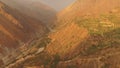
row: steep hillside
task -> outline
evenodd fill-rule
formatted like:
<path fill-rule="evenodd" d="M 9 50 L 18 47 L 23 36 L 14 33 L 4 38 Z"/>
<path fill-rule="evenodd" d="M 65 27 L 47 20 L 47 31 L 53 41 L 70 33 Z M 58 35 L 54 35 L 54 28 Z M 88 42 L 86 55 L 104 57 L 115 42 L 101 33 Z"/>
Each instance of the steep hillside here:
<path fill-rule="evenodd" d="M 57 54 L 62 56 L 60 57 L 66 56 L 67 58 L 71 56 L 67 56 L 68 54 L 72 54 L 76 48 L 77 48 L 79 44 L 83 42 L 89 35 L 88 36 L 88 31 L 84 28 L 80 28 L 77 24 L 73 23 L 71 24 L 69 24 L 64 27 L 56 32 L 49 35 L 49 39 L 50 37 L 52 39 L 50 44 L 48 45 L 46 49 L 49 54 L 53 55 Z"/>
<path fill-rule="evenodd" d="M 35 19 L 20 13 L 18 11 L 7 6 L 1 2 L 0 3 L 0 59 L 2 59 L 2 61 L 5 57 L 6 56 L 12 54 L 10 53 L 14 51 L 23 44 L 27 43 L 27 42 L 31 41 L 36 38 L 39 37 L 43 36 L 48 30 L 45 25 L 43 25 L 41 21 Z"/>
<path fill-rule="evenodd" d="M 36 19 L 41 21 L 49 27 L 47 28 L 50 28 L 54 26 L 54 21 L 55 21 L 57 17 L 56 16 L 56 11 L 52 8 L 48 6 L 43 4 L 38 0 L 30 0 L 32 1 L 28 0 L 10 0 L 12 1 L 6 0 L 0 0 L 3 2 L 7 4 L 7 5 L 12 7 L 13 8 L 14 8 L 24 14 Z"/>
<path fill-rule="evenodd" d="M 120 8 L 120 0 L 84 0 L 77 0 L 76 2 L 69 6 L 64 10 L 59 13 L 58 16 L 58 21 L 61 26 L 60 28 L 62 28 L 64 26 L 73 22 L 79 25 L 79 27 L 82 27 L 87 29 L 89 33 L 90 36 L 81 44 L 80 45 L 84 47 L 80 47 L 79 50 L 78 56 L 74 55 L 74 56 L 75 57 L 71 59 L 66 61 L 63 61 L 58 64 L 58 68 L 67 68 L 71 67 L 76 68 L 119 68 L 120 66 L 119 58 L 120 54 L 119 52 L 120 48 L 119 46 L 120 44 Z M 84 48 L 82 51 L 81 48 Z M 73 55 L 69 55 L 69 56 L 73 56 Z M 77 53 L 77 48 L 76 51 Z"/>
<path fill-rule="evenodd" d="M 58 14 L 58 19 L 60 23 L 65 23 L 63 22 L 69 23 L 67 22 L 76 21 L 74 19 L 82 17 L 97 17 L 102 15 L 111 13 L 115 13 L 119 11 L 118 9 L 120 9 L 119 6 L 120 8 L 119 2 L 120 4 L 120 1 L 118 0 L 112 1 L 114 0 L 106 0 L 102 1 L 98 0 L 91 0 L 93 1 L 89 0 L 83 0 L 85 1 L 81 0 L 77 0 L 77 1 L 69 6 L 63 10 Z"/>

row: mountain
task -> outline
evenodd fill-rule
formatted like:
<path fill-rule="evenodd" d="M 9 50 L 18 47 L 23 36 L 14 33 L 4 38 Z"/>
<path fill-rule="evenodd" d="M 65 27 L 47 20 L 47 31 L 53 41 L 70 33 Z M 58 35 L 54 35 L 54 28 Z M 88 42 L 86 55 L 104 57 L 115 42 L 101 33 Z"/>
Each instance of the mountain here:
<path fill-rule="evenodd" d="M 32 1 L 26 0 L 10 0 L 12 1 L 6 0 L 0 0 L 9 6 L 17 10 L 26 15 L 41 21 L 46 25 L 47 25 L 48 28 L 50 28 L 54 27 L 54 23 L 57 18 L 56 15 L 56 11 L 52 8 L 42 3 L 38 0 L 30 0 Z"/>
<path fill-rule="evenodd" d="M 28 54 L 22 58 L 16 60 L 12 63 L 7 66 L 9 68 L 30 68 L 28 67 L 35 68 L 119 68 L 120 66 L 120 45 L 120 19 L 120 0 L 77 0 L 77 1 L 58 13 L 58 19 L 56 23 L 58 27 L 55 28 L 53 32 L 49 33 L 48 35 L 41 40 L 37 41 L 33 48 L 29 48 L 31 49 L 26 52 L 30 54 Z"/>
<path fill-rule="evenodd" d="M 3 60 L 4 61 L 3 59 L 7 57 L 5 56 L 7 56 L 11 55 L 11 53 L 18 49 L 19 49 L 19 47 L 39 37 L 41 37 L 48 32 L 48 30 L 46 26 L 40 21 L 31 17 L 25 15 L 21 13 L 15 9 L 13 9 L 10 7 L 9 7 L 0 1 L 0 60 Z M 11 58 L 9 57 L 6 59 L 5 59 L 8 63 L 7 59 Z M 12 55 L 14 56 L 16 55 L 14 54 Z M 2 62 L 0 61 L 0 62 L 1 64 Z"/>
<path fill-rule="evenodd" d="M 85 38 L 84 38 L 80 40 L 84 40 L 83 42 L 78 45 L 74 46 L 76 45 L 71 46 L 71 50 L 66 51 L 67 47 L 66 48 L 61 45 L 59 49 L 64 48 L 62 52 L 61 51 L 60 56 L 62 55 L 62 62 L 58 63 L 58 68 L 66 68 L 70 67 L 77 68 L 119 68 L 120 64 L 119 60 L 120 55 L 119 51 L 120 47 L 119 48 L 120 42 L 120 22 L 120 0 L 83 0 L 77 0 L 76 2 L 69 6 L 58 14 L 58 22 L 60 26 L 59 28 L 65 28 L 67 24 L 73 23 L 77 24 L 80 28 L 83 28 L 87 30 L 86 33 L 88 30 L 88 36 L 85 41 Z M 52 51 L 52 48 L 48 50 L 50 51 L 49 53 L 58 51 L 60 50 Z M 67 53 L 66 54 L 63 58 L 63 53 Z M 53 50 L 54 49 L 55 45 L 53 46 Z M 82 34 L 85 30 L 82 32 L 81 32 Z M 77 35 L 79 32 L 75 34 Z M 70 50 L 70 47 L 68 47 L 69 48 Z M 71 53 L 68 52 L 70 51 Z M 59 52 L 57 52 L 58 53 L 59 55 Z M 80 35 L 82 35 L 81 33 Z M 71 51 L 72 49 L 72 53 Z M 72 31 L 72 28 L 71 29 Z"/>
<path fill-rule="evenodd" d="M 84 16 L 82 17 L 88 16 L 92 16 L 93 17 L 104 14 L 107 14 L 111 12 L 112 13 L 113 12 L 117 12 L 118 10 L 116 9 L 118 9 L 120 5 L 119 6 L 120 1 L 118 0 L 112 1 L 114 0 L 106 0 L 102 1 L 98 0 L 91 0 L 93 1 L 89 0 L 84 0 L 86 1 L 81 0 L 77 0 L 77 1 L 69 6 L 59 13 L 58 14 L 58 21 L 59 19 L 61 23 L 62 21 L 62 20 L 70 22 L 68 20 L 72 21 L 75 17 L 80 17 Z"/>

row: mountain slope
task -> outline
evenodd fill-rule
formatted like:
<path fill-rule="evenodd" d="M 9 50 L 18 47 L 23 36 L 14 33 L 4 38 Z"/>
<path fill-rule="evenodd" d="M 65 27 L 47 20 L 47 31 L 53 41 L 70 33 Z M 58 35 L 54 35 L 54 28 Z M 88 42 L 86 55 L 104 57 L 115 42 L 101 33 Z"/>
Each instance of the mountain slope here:
<path fill-rule="evenodd" d="M 62 57 L 69 57 L 66 55 L 73 53 L 74 52 L 74 48 L 75 50 L 81 42 L 82 43 L 89 35 L 88 36 L 88 31 L 84 28 L 80 28 L 77 24 L 74 23 L 66 25 L 64 28 L 62 28 L 54 33 L 50 34 L 49 37 L 51 39 L 51 43 L 48 45 L 47 45 L 46 49 L 49 54 L 53 55 L 58 54 Z"/>
<path fill-rule="evenodd" d="M 58 18 L 59 22 L 63 23 L 62 22 L 64 21 L 69 22 L 70 21 L 71 22 L 74 18 L 85 17 L 90 17 L 88 16 L 92 17 L 90 16 L 95 17 L 96 17 L 103 14 L 108 14 L 114 12 L 118 12 L 118 10 L 120 6 L 119 4 L 120 2 L 119 0 L 114 0 L 116 1 L 110 0 L 106 0 L 102 1 L 98 0 L 91 0 L 93 1 L 89 0 L 84 0 L 86 1 L 81 0 L 77 0 L 77 1 L 66 8 L 58 14 Z"/>
<path fill-rule="evenodd" d="M 41 21 L 49 27 L 53 27 L 54 26 L 54 22 L 56 19 L 56 11 L 52 8 L 48 6 L 43 4 L 39 1 L 35 0 L 36 1 L 32 0 L 31 1 L 27 0 L 10 0 L 12 1 L 6 0 L 0 0 L 3 2 L 7 4 L 7 5 L 12 7 L 13 8 L 14 8 L 22 13 L 31 17 L 37 19 Z"/>
<path fill-rule="evenodd" d="M 120 57 L 119 59 L 120 54 L 119 52 L 120 46 L 119 48 L 120 42 L 120 30 L 119 32 L 120 26 L 120 0 L 100 0 L 77 0 L 75 3 L 70 6 L 68 6 L 65 10 L 61 11 L 58 15 L 58 21 L 61 26 L 60 28 L 64 28 L 67 24 L 74 23 L 78 24 L 80 28 L 81 27 L 86 28 L 88 31 L 90 36 L 81 44 L 79 46 L 78 50 L 76 49 L 75 53 L 79 51 L 78 55 L 73 55 L 75 54 L 74 53 L 71 55 L 66 55 L 69 56 L 75 56 L 71 58 L 71 59 L 63 61 L 58 64 L 58 68 L 65 68 L 69 67 L 82 68 L 119 68 L 120 63 L 119 62 Z"/>
<path fill-rule="evenodd" d="M 21 46 L 21 44 L 24 44 L 38 37 L 40 37 L 44 35 L 48 30 L 45 25 L 43 25 L 41 21 L 35 19 L 28 16 L 26 16 L 23 14 L 22 14 L 16 10 L 11 8 L 7 6 L 1 2 L 0 3 L 0 58 L 5 59 L 2 57 L 4 57 L 11 54 L 11 52 L 12 52 L 17 49 L 17 48 Z"/>

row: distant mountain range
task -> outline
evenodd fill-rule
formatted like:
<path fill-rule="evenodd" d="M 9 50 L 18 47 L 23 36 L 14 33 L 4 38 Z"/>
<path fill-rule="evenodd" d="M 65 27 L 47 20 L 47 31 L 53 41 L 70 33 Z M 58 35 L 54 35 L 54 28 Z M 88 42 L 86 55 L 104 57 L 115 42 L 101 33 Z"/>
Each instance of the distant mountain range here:
<path fill-rule="evenodd" d="M 67 1 L 61 0 L 51 0 L 53 1 L 49 0 L 33 0 L 35 1 L 39 1 L 50 6 L 51 7 L 52 7 L 58 11 L 58 12 L 65 8 L 67 7 L 65 6 L 68 6 L 77 0 L 65 0 Z"/>
<path fill-rule="evenodd" d="M 12 1 L 6 0 L 0 0 L 3 2 L 12 8 L 13 8 L 26 15 L 41 21 L 47 26 L 50 28 L 51 28 L 54 26 L 52 25 L 57 18 L 56 13 L 56 11 L 52 8 L 48 6 L 43 4 L 39 1 L 30 0 L 32 1 L 26 0 L 10 0 Z"/>

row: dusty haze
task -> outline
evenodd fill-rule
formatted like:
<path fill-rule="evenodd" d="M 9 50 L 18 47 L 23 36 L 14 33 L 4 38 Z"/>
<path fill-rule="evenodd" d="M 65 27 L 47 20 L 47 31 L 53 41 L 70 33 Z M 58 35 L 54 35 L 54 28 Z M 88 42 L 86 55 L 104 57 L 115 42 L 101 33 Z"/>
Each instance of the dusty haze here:
<path fill-rule="evenodd" d="M 63 9 L 67 6 L 74 2 L 75 1 L 77 0 L 39 0 L 42 2 L 52 7 L 58 11 L 59 11 Z"/>
<path fill-rule="evenodd" d="M 53 8 L 58 11 L 59 11 L 63 9 L 76 1 L 77 0 L 16 0 L 20 2 L 20 3 L 27 4 L 25 3 L 29 1 L 32 2 L 30 1 L 37 2 L 39 1 Z M 10 1 L 8 2 L 8 0 L 0 0 L 1 1 L 2 1 L 8 4 L 9 3 L 12 2 Z M 13 3 L 14 0 L 12 0 Z"/>

